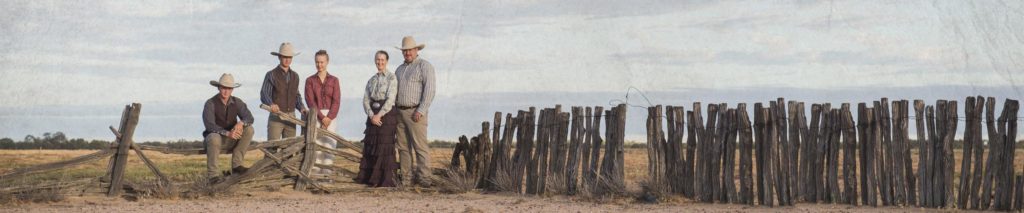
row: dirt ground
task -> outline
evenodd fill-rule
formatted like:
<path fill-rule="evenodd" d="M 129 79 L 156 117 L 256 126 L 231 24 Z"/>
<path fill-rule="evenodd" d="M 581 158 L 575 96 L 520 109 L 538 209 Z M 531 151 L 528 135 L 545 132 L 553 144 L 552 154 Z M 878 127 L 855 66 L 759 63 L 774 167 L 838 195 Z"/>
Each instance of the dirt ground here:
<path fill-rule="evenodd" d="M 63 202 L 48 204 L 27 204 L 0 207 L 0 212 L 197 212 L 313 212 L 936 212 L 936 209 L 883 207 L 879 208 L 840 205 L 810 204 L 798 204 L 793 207 L 756 207 L 741 205 L 691 203 L 687 201 L 655 204 L 640 203 L 628 198 L 601 201 L 585 200 L 562 196 L 541 198 L 506 194 L 481 194 L 477 193 L 453 194 L 422 193 L 398 191 L 343 193 L 323 195 L 284 190 L 275 192 L 250 192 L 222 198 L 205 198 L 194 200 L 170 200 L 150 199 L 135 201 L 98 196 L 72 197 Z"/>

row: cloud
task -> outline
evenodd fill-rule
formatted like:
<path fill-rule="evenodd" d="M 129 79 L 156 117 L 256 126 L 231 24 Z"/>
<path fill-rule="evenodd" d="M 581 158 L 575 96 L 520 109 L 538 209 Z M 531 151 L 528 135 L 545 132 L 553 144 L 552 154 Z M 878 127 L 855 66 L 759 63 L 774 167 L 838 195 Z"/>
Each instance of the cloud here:
<path fill-rule="evenodd" d="M 458 11 L 446 10 L 437 9 L 437 5 L 447 5 L 454 4 L 455 1 L 442 1 L 426 0 L 424 1 L 389 1 L 362 5 L 340 4 L 333 2 L 326 2 L 314 5 L 309 8 L 322 17 L 321 21 L 338 21 L 353 25 L 362 26 L 370 25 L 383 26 L 404 23 L 403 24 L 429 22 L 447 22 L 452 21 L 457 18 Z"/>
<path fill-rule="evenodd" d="M 1014 38 L 1022 33 L 1002 30 L 993 24 L 974 25 L 954 14 L 936 21 L 934 17 L 945 10 L 907 10 L 925 4 L 872 2 L 834 4 L 809 2 L 768 3 L 756 2 L 656 2 L 649 4 L 601 1 L 584 4 L 562 1 L 492 2 L 453 1 L 325 3 L 268 1 L 203 3 L 147 2 L 93 6 L 56 2 L 29 3 L 24 10 L 32 11 L 26 19 L 0 15 L 2 25 L 17 25 L 1 38 L 0 43 L 18 44 L 0 53 L 0 61 L 16 76 L 0 78 L 36 79 L 30 72 L 52 73 L 76 81 L 118 82 L 139 79 L 152 81 L 154 88 L 199 82 L 193 93 L 203 93 L 202 82 L 223 72 L 234 72 L 245 81 L 259 84 L 263 73 L 276 63 L 268 54 L 281 41 L 292 41 L 305 53 L 326 48 L 332 55 L 331 71 L 342 77 L 346 91 L 357 91 L 373 68 L 368 56 L 378 49 L 392 50 L 402 35 L 414 35 L 429 46 L 422 54 L 437 67 L 443 95 L 456 96 L 471 91 L 620 91 L 632 85 L 661 90 L 682 84 L 719 88 L 772 85 L 794 78 L 816 80 L 790 84 L 807 88 L 874 85 L 897 83 L 957 85 L 981 83 L 998 75 L 1011 80 L 1022 78 L 1004 69 L 1013 65 Z M 301 75 L 312 74 L 311 58 L 299 58 L 294 65 Z M 961 29 L 966 38 L 950 37 L 944 23 L 968 26 Z M 996 37 L 1006 47 L 992 48 L 985 38 Z M 938 80 L 932 76 L 952 76 L 959 81 Z M 860 73 L 882 74 L 888 78 L 865 76 Z M 831 79 L 836 76 L 859 79 L 842 81 Z M 342 92 L 348 97 L 358 97 L 358 92 Z M 999 22 L 1013 29 L 1020 24 Z M 963 59 L 964 53 L 981 57 Z M 392 60 L 391 68 L 396 68 L 400 60 Z"/>
<path fill-rule="evenodd" d="M 131 17 L 146 18 L 161 18 L 210 13 L 225 7 L 220 2 L 208 1 L 190 1 L 186 2 L 166 1 L 142 1 L 114 2 L 110 2 L 103 2 L 100 6 L 105 7 L 105 12 Z"/>
<path fill-rule="evenodd" d="M 873 65 L 893 65 L 911 63 L 919 63 L 922 62 L 909 57 L 904 57 L 892 55 L 888 55 L 876 52 L 858 51 L 860 52 L 846 51 L 824 51 L 819 53 L 816 58 L 818 62 L 830 64 L 850 64 Z"/>

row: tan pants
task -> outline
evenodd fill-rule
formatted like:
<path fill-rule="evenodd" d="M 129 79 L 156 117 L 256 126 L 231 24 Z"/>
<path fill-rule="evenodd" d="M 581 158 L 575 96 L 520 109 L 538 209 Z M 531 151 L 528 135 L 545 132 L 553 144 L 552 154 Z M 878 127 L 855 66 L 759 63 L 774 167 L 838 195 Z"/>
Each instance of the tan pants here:
<path fill-rule="evenodd" d="M 268 119 L 268 135 L 267 133 L 268 140 L 274 140 L 278 139 L 295 137 L 296 133 L 296 128 L 294 124 L 290 123 L 279 118 L 278 116 L 271 114 Z M 293 115 L 295 113 L 290 113 Z"/>
<path fill-rule="evenodd" d="M 429 182 L 431 173 L 430 166 L 430 150 L 428 146 L 427 133 L 428 122 L 427 121 L 427 115 L 422 116 L 419 122 L 415 122 L 411 119 L 416 109 L 399 109 L 395 106 L 394 110 L 399 110 L 399 122 L 397 126 L 397 133 L 396 137 L 397 141 L 396 147 L 398 151 L 401 171 L 401 177 L 403 184 L 411 184 L 413 179 L 423 182 Z M 415 156 L 415 162 L 412 161 Z"/>
<path fill-rule="evenodd" d="M 217 158 L 221 151 L 222 150 L 231 150 L 232 155 L 231 162 L 231 168 L 242 166 L 243 161 L 245 154 L 253 136 L 254 132 L 253 128 L 250 126 L 244 128 L 242 136 L 240 139 L 236 139 L 216 133 L 210 133 L 205 137 L 205 141 L 207 157 L 207 173 L 208 177 L 216 177 L 218 171 Z"/>

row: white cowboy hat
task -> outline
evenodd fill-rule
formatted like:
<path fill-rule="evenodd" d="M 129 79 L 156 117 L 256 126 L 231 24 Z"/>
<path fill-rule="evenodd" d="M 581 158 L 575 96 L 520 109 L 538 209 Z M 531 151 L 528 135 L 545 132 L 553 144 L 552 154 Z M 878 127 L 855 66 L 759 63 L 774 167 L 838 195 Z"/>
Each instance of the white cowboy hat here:
<path fill-rule="evenodd" d="M 296 56 L 300 54 L 300 52 L 295 52 L 293 47 L 291 43 L 289 42 L 285 42 L 280 45 L 279 52 L 271 52 L 271 55 L 288 57 L 292 57 Z"/>
<path fill-rule="evenodd" d="M 419 44 L 417 45 L 413 37 L 411 36 L 404 36 L 402 40 L 402 46 L 400 47 L 396 47 L 397 49 L 404 50 L 412 49 L 417 48 L 415 49 L 421 50 L 425 48 L 425 44 Z"/>
<path fill-rule="evenodd" d="M 241 86 L 241 84 L 235 83 L 234 79 L 232 75 L 227 73 L 223 73 L 219 80 L 220 81 L 210 81 L 210 84 L 216 87 L 236 88 Z"/>

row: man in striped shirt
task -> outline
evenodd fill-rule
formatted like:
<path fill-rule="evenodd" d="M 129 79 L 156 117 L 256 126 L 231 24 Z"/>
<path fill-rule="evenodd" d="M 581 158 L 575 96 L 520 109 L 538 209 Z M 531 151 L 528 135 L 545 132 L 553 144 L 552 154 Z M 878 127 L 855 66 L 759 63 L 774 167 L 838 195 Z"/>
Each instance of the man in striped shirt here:
<path fill-rule="evenodd" d="M 304 116 L 307 110 L 303 104 L 301 96 L 299 92 L 299 83 L 303 80 L 298 77 L 297 72 L 293 71 L 290 66 L 293 57 L 300 53 L 295 52 L 291 43 L 286 42 L 281 44 L 279 52 L 271 52 L 271 54 L 278 57 L 280 64 L 273 69 L 267 72 L 260 92 L 262 104 L 270 106 L 271 113 L 268 119 L 268 140 L 294 137 L 296 135 L 295 130 L 295 125 L 283 120 L 273 113 L 281 112 L 293 115 L 295 111 L 300 111 Z"/>
<path fill-rule="evenodd" d="M 411 36 L 405 36 L 402 42 L 402 47 L 397 47 L 402 51 L 405 61 L 396 70 L 398 85 L 398 93 L 396 99 L 396 107 L 399 111 L 400 122 L 397 126 L 397 142 L 396 146 L 399 152 L 401 174 L 400 178 L 403 185 L 410 186 L 414 181 L 422 186 L 430 187 L 431 171 L 429 166 L 430 158 L 427 136 L 427 113 L 435 93 L 435 78 L 433 66 L 428 62 L 418 57 L 418 52 L 424 48 L 424 44 L 417 44 Z"/>

